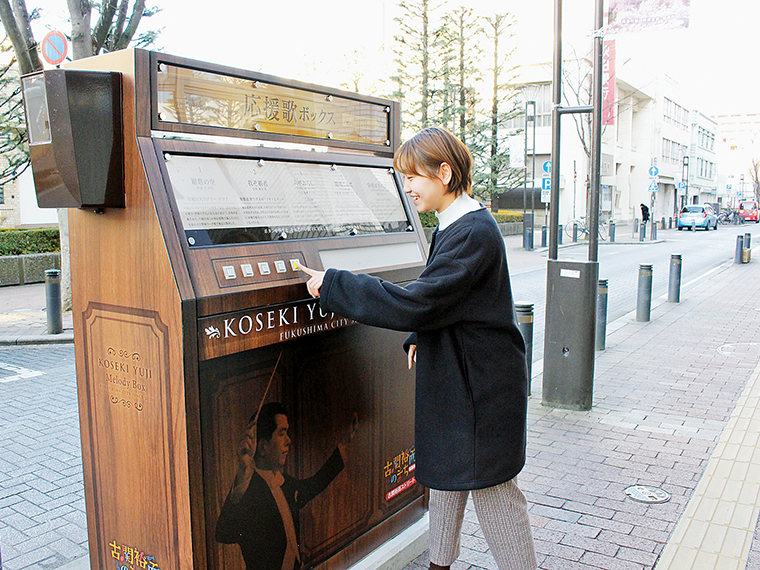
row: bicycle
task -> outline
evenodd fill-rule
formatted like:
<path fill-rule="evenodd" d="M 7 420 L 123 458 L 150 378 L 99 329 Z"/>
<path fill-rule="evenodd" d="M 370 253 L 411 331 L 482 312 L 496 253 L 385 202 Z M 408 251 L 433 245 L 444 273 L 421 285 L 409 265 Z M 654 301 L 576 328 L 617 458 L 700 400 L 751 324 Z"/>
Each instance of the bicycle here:
<path fill-rule="evenodd" d="M 573 234 L 573 229 L 574 225 L 577 225 L 578 236 L 582 239 L 588 239 L 589 229 L 584 217 L 579 217 L 581 218 L 572 219 L 567 222 L 564 227 L 564 231 L 568 238 L 572 240 Z M 598 228 L 598 238 L 604 242 L 607 238 L 608 233 L 607 224 L 600 222 Z"/>

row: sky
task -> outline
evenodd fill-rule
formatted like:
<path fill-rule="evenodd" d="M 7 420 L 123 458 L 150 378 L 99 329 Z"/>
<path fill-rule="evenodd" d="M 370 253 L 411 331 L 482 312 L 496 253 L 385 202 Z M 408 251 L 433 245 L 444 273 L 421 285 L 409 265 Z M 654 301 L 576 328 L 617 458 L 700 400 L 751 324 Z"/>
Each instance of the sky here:
<path fill-rule="evenodd" d="M 372 77 L 392 69 L 394 55 L 391 48 L 398 25 L 393 20 L 399 13 L 396 0 L 290 0 L 283 2 L 248 0 L 216 0 L 209 2 L 194 0 L 148 0 L 147 4 L 161 7 L 163 11 L 144 22 L 143 26 L 162 29 L 155 49 L 174 55 L 338 87 L 347 80 L 343 70 L 352 65 L 366 68 L 366 74 L 359 82 L 359 91 L 372 93 Z M 689 29 L 620 35 L 616 37 L 619 53 L 633 54 L 642 67 L 665 64 L 670 75 L 685 87 L 688 98 L 684 106 L 698 109 L 709 115 L 760 112 L 757 71 L 757 25 L 760 20 L 760 3 L 755 0 L 691 0 L 691 16 Z M 449 0 L 444 7 L 451 8 L 465 5 L 484 15 L 507 11 L 515 15 L 517 21 L 515 43 L 517 59 L 550 62 L 552 57 L 554 24 L 554 0 Z M 563 35 L 565 56 L 574 48 L 579 53 L 589 52 L 594 18 L 594 0 L 563 0 Z M 41 41 L 47 31 L 55 28 L 70 34 L 65 0 L 26 0 L 28 8 L 41 7 L 43 16 L 33 27 L 37 41 Z"/>

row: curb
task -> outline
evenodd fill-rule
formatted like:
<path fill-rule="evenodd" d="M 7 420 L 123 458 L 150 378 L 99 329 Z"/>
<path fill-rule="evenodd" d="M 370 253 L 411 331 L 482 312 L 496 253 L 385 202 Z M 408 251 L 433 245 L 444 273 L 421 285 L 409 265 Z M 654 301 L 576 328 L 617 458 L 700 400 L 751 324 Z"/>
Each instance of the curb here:
<path fill-rule="evenodd" d="M 73 331 L 68 331 L 59 334 L 23 335 L 16 336 L 12 335 L 0 335 L 0 346 L 33 345 L 56 344 L 73 343 L 74 339 Z"/>

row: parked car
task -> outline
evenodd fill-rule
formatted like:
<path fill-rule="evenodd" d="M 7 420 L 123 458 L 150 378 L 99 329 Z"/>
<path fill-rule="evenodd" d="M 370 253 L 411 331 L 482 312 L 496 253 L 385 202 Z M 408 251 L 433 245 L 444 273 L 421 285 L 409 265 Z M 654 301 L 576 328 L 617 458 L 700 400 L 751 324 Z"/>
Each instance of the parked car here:
<path fill-rule="evenodd" d="M 678 231 L 684 228 L 689 229 L 693 226 L 709 230 L 710 228 L 717 229 L 718 221 L 713 209 L 708 203 L 703 205 L 688 205 L 683 207 L 678 216 Z"/>
<path fill-rule="evenodd" d="M 760 220 L 758 213 L 758 201 L 741 201 L 739 205 L 739 214 L 744 222 L 753 221 L 757 224 Z"/>

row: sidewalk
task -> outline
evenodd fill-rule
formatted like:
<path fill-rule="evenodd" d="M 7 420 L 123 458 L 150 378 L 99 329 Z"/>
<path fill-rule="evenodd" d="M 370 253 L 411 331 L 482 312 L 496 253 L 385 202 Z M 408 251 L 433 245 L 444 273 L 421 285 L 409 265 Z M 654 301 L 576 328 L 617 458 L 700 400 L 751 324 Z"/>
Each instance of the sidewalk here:
<path fill-rule="evenodd" d="M 652 321 L 636 322 L 632 313 L 608 324 L 607 349 L 596 356 L 593 410 L 585 412 L 546 408 L 541 404 L 542 375 L 534 375 L 528 415 L 528 462 L 518 480 L 529 501 L 540 568 L 547 570 L 679 570 L 691 569 L 760 570 L 760 542 L 756 541 L 760 494 L 760 363 L 760 260 L 738 266 L 728 262 L 682 293 L 679 305 L 653 298 Z M 31 340 L 27 334 L 45 337 L 44 287 L 34 286 L 0 288 L 0 339 Z M 463 527 L 462 551 L 452 570 L 496 569 L 470 502 Z M 26 497 L 22 490 L 11 491 L 0 476 L 0 546 L 5 554 L 10 532 L 18 549 L 31 530 L 13 526 L 14 517 L 25 501 L 3 501 L 11 493 Z M 511 268 L 545 264 L 545 250 L 521 251 L 521 235 L 507 238 Z M 628 497 L 625 490 L 637 484 L 661 490 L 671 497 L 664 503 L 641 503 Z M 44 489 L 31 496 L 38 511 L 27 510 L 28 520 L 51 525 Z M 80 554 L 59 569 L 87 570 L 90 562 Z M 409 570 L 427 569 L 426 551 L 405 567 Z M 9 441 L 0 428 L 0 449 L 24 447 L 25 442 Z M 3 558 L 5 570 L 44 567 L 19 565 L 13 558 Z M 13 383 L 27 393 L 38 389 L 31 379 Z M 32 484 L 36 473 L 32 468 L 16 488 Z M 82 493 L 80 477 L 72 476 L 71 493 Z"/>
<path fill-rule="evenodd" d="M 47 316 L 45 310 L 46 300 L 45 283 L 31 285 L 0 287 L 0 346 L 19 344 L 41 344 L 73 342 L 72 312 L 63 313 L 63 333 L 51 335 L 47 331 Z"/>

